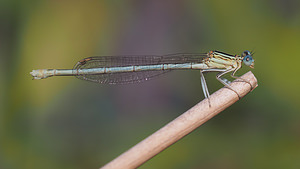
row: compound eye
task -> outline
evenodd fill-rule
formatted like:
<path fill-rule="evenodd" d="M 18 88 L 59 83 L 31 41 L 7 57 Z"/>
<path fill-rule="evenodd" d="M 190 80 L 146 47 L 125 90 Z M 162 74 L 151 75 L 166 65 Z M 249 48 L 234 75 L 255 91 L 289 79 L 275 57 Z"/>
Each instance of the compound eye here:
<path fill-rule="evenodd" d="M 253 60 L 251 56 L 252 55 L 246 55 L 243 60 L 243 61 L 245 65 L 250 66 L 252 64 Z"/>
<path fill-rule="evenodd" d="M 246 57 L 247 55 L 251 55 L 250 51 L 247 50 L 242 53 L 242 57 Z"/>
<path fill-rule="evenodd" d="M 251 59 L 247 56 L 245 60 L 246 60 L 247 62 Z"/>

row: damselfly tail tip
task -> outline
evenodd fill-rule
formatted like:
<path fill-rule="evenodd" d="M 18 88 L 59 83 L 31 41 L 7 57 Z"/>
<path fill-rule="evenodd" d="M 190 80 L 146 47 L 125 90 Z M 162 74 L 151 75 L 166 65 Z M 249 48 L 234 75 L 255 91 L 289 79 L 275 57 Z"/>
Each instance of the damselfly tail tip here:
<path fill-rule="evenodd" d="M 47 75 L 47 71 L 48 73 L 47 69 L 39 69 L 37 70 L 32 70 L 30 73 L 33 78 L 33 80 L 38 79 L 43 79 L 49 77 L 49 75 Z"/>

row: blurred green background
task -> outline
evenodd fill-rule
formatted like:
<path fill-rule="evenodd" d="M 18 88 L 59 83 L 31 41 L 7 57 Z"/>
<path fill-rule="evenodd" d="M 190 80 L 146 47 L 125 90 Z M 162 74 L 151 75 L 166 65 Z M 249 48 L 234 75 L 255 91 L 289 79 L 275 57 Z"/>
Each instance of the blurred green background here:
<path fill-rule="evenodd" d="M 300 168 L 300 102 L 299 57 L 300 35 L 300 1 L 294 0 L 230 0 L 226 1 L 208 0 L 204 1 L 190 0 L 183 1 L 137 0 L 124 1 L 108 0 L 39 1 L 35 0 L 20 1 L 14 0 L 1 0 L 0 5 L 0 82 L 0 169 L 74 169 L 99 168 L 203 99 L 203 95 L 198 71 L 175 71 L 144 83 L 128 85 L 103 85 L 79 80 L 73 77 L 55 77 L 43 80 L 33 80 L 29 73 L 32 69 L 49 68 L 72 68 L 77 61 L 86 57 L 100 55 L 157 54 L 165 54 L 181 52 L 206 52 L 210 50 L 218 50 L 234 54 L 240 54 L 245 50 L 254 50 L 255 69 L 251 70 L 256 75 L 259 85 L 254 91 L 208 122 L 140 167 L 144 169 L 156 168 L 173 169 L 190 168 L 231 169 L 250 168 L 283 168 L 296 169 Z M 206 75 L 211 93 L 222 87 L 212 74 Z M 241 75 L 251 69 L 245 67 L 237 73 Z"/>

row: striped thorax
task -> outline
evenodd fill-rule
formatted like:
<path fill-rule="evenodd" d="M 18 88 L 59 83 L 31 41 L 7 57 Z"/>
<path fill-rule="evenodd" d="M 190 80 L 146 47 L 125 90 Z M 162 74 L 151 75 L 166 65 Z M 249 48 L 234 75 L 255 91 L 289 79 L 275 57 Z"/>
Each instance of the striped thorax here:
<path fill-rule="evenodd" d="M 232 55 L 217 51 L 211 51 L 208 53 L 208 57 L 203 60 L 204 63 L 211 69 L 228 69 L 237 68 L 241 63 L 241 57 L 237 55 Z"/>

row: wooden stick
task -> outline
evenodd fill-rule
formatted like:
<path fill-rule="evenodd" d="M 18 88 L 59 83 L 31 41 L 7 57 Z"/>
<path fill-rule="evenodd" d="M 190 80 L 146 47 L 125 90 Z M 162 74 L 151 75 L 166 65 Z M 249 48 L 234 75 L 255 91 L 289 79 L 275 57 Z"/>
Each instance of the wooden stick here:
<path fill-rule="evenodd" d="M 188 134 L 207 121 L 234 103 L 239 100 L 237 94 L 231 90 L 225 87 L 224 87 L 212 94 L 210 98 L 211 106 L 210 108 L 207 99 L 202 101 L 157 131 L 139 143 L 116 158 L 101 168 L 103 169 L 129 169 L 136 168 L 157 154 L 176 142 L 183 137 Z M 230 85 L 233 89 L 237 91 L 240 95 L 242 97 L 249 93 L 251 90 L 251 86 L 247 83 L 238 80 L 234 80 Z M 248 80 L 254 88 L 253 89 L 257 87 L 257 81 L 255 77 L 251 72 L 245 73 L 241 78 Z"/>

